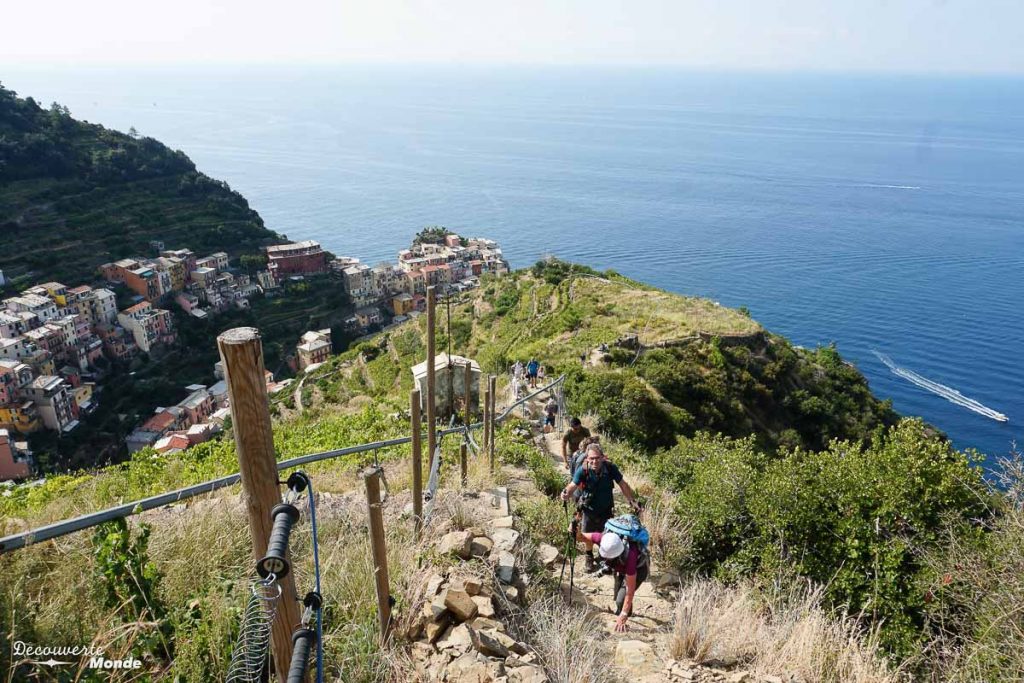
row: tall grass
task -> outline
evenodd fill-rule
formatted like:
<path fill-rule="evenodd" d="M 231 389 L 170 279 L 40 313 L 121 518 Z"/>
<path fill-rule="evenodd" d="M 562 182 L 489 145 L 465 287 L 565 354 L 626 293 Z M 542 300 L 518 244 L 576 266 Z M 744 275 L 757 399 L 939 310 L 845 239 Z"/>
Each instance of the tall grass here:
<path fill-rule="evenodd" d="M 729 587 L 715 580 L 696 580 L 683 587 L 679 597 L 671 646 L 671 654 L 678 659 L 692 659 L 699 662 L 715 659 L 736 661 L 739 666 L 761 674 L 789 673 L 804 680 L 825 683 L 892 683 L 901 680 L 884 658 L 873 632 L 865 633 L 857 621 L 844 615 L 832 615 L 822 607 L 823 588 L 809 586 L 787 589 L 768 596 L 747 583 Z"/>

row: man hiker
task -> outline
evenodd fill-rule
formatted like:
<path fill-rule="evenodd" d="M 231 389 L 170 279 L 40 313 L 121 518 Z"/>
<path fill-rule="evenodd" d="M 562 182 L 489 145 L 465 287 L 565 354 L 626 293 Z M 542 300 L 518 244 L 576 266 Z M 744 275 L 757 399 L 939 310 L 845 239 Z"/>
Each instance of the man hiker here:
<path fill-rule="evenodd" d="M 559 409 L 558 404 L 554 396 L 551 396 L 544 407 L 545 417 L 544 428 L 545 432 L 549 432 L 554 429 Z"/>
<path fill-rule="evenodd" d="M 562 458 L 568 470 L 569 468 L 569 457 L 578 450 L 582 441 L 586 438 L 591 436 L 590 430 L 583 426 L 579 418 L 573 417 L 570 423 L 570 428 L 564 435 L 562 441 Z"/>
<path fill-rule="evenodd" d="M 573 474 L 582 466 L 586 456 L 586 450 L 592 443 L 600 445 L 600 438 L 597 436 L 592 436 L 584 438 L 576 452 L 570 456 L 568 468 L 571 480 Z M 581 491 L 577 490 L 574 494 L 577 499 L 580 495 Z"/>
<path fill-rule="evenodd" d="M 632 615 L 633 601 L 637 589 L 649 575 L 649 559 L 642 545 L 631 541 L 625 540 L 619 535 L 611 531 L 583 533 L 591 543 L 598 544 L 600 556 L 615 575 L 614 586 L 614 593 L 616 597 L 616 614 L 618 618 L 615 625 L 615 631 L 622 632 L 628 630 L 627 619 Z"/>
<path fill-rule="evenodd" d="M 586 547 L 586 571 L 593 573 L 597 568 L 593 555 L 594 541 L 585 535 L 603 532 L 607 521 L 612 518 L 614 505 L 613 490 L 616 483 L 620 486 L 623 494 L 632 508 L 637 508 L 633 491 L 622 475 L 617 466 L 607 460 L 600 445 L 592 442 L 587 448 L 586 457 L 582 466 L 572 475 L 572 480 L 562 492 L 561 497 L 562 501 L 569 501 L 577 489 L 581 489 L 582 493 L 578 502 L 582 515 L 578 540 L 583 541 Z"/>
<path fill-rule="evenodd" d="M 531 358 L 526 367 L 527 376 L 531 388 L 536 388 L 537 384 L 537 377 L 540 364 L 539 363 L 536 358 Z"/>

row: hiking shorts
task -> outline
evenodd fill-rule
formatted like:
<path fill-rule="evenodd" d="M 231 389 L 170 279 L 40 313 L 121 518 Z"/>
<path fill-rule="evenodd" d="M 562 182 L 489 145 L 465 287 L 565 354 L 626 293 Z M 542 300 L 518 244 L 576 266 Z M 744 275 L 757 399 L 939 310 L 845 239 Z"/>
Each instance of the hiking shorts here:
<path fill-rule="evenodd" d="M 605 523 L 613 516 L 611 511 L 600 513 L 590 510 L 585 509 L 582 511 L 581 530 L 584 533 L 604 532 Z"/>

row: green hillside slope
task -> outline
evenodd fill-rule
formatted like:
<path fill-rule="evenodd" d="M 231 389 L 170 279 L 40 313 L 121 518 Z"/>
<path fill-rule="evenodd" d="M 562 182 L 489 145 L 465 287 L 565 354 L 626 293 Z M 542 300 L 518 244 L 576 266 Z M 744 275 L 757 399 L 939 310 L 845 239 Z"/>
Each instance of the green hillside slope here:
<path fill-rule="evenodd" d="M 91 279 L 100 263 L 132 255 L 152 253 L 150 240 L 164 241 L 170 249 L 185 246 L 199 253 L 224 250 L 233 255 L 254 251 L 261 245 L 280 240 L 280 236 L 265 228 L 260 217 L 237 192 L 197 171 L 193 163 L 181 151 L 173 151 L 154 139 L 125 134 L 74 119 L 66 109 L 56 104 L 47 109 L 0 86 L 0 234 L 4 242 L 0 255 L 0 268 L 15 285 L 55 279 L 70 284 Z"/>

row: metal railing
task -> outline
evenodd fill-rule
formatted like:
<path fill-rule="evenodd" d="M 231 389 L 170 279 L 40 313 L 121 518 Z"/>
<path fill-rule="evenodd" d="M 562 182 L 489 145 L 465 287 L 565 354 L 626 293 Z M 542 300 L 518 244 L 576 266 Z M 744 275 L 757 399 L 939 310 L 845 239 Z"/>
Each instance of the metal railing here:
<path fill-rule="evenodd" d="M 0 554 L 79 531 L 116 519 L 128 517 L 149 510 L 162 507 L 239 483 L 241 477 L 238 472 L 215 479 L 77 517 L 16 534 L 0 538 Z M 277 462 L 278 472 L 321 461 L 410 443 L 412 436 L 406 436 L 305 455 Z M 513 403 L 494 419 L 499 423 L 504 421 L 516 407 L 564 382 L 565 374 L 550 383 Z M 483 428 L 483 422 L 440 430 L 438 436 L 443 437 L 449 434 L 462 433 Z"/>

